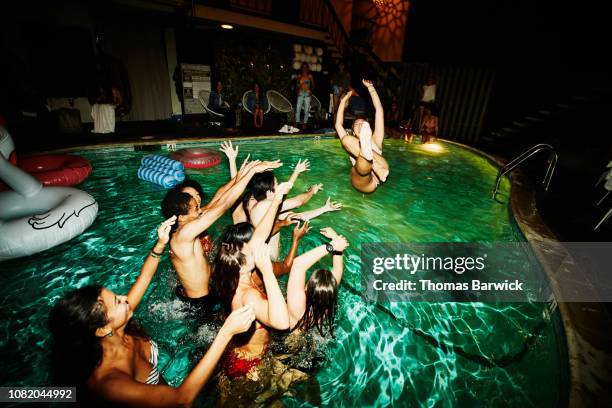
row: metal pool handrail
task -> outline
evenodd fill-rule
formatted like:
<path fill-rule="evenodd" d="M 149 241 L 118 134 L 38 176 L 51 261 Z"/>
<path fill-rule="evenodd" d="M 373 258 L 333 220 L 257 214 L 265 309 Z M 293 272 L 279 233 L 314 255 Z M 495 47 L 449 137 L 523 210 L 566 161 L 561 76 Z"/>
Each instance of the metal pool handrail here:
<path fill-rule="evenodd" d="M 545 191 L 547 191 L 558 160 L 558 156 L 554 148 L 548 144 L 539 144 L 532 147 L 502 167 L 500 169 L 497 176 L 496 183 L 493 193 L 492 199 L 495 199 L 498 192 L 502 177 L 506 174 L 512 171 L 532 156 L 543 150 L 550 150 L 551 152 L 548 159 L 548 167 L 542 183 L 545 184 Z"/>

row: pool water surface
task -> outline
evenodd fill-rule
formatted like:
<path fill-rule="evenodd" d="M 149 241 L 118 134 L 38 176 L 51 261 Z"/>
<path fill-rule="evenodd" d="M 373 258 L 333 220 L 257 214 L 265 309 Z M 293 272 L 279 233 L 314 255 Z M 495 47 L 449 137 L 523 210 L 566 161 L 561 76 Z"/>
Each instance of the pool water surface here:
<path fill-rule="evenodd" d="M 361 297 L 360 245 L 365 242 L 423 243 L 432 242 L 524 242 L 508 208 L 510 181 L 503 179 L 497 202 L 489 198 L 498 170 L 486 159 L 463 147 L 442 142 L 440 152 L 394 140 L 385 140 L 384 153 L 392 169 L 388 181 L 373 194 L 365 195 L 353 190 L 349 181 L 350 161 L 336 138 L 264 139 L 235 141 L 240 147 L 239 161 L 249 153 L 253 159 L 281 159 L 284 165 L 275 172 L 280 182 L 289 177 L 298 159 L 310 159 L 311 170 L 300 175 L 291 194 L 305 191 L 311 184 L 324 183 L 324 188 L 303 209 L 313 209 L 323 205 L 328 196 L 344 204 L 342 211 L 325 214 L 312 221 L 313 229 L 302 241 L 300 253 L 326 241 L 317 231 L 328 225 L 347 237 L 351 245 L 345 256 L 345 272 L 340 289 L 336 336 L 320 345 L 326 357 L 308 384 L 295 386 L 281 401 L 288 406 L 522 406 L 555 407 L 567 398 L 561 390 L 567 389 L 567 361 L 564 335 L 558 311 L 543 303 L 410 303 L 374 304 Z M 94 172 L 80 187 L 99 201 L 99 217 L 85 233 L 69 242 L 33 256 L 0 263 L 0 356 L 3 362 L 0 385 L 46 385 L 50 340 L 45 320 L 52 305 L 70 289 L 95 283 L 125 294 L 137 276 L 144 259 L 156 239 L 155 229 L 162 220 L 159 207 L 165 191 L 135 177 L 142 158 L 151 152 L 135 151 L 133 147 L 84 149 L 75 152 L 91 161 Z M 160 346 L 160 372 L 171 385 L 179 384 L 191 368 L 193 355 L 215 335 L 206 327 L 194 334 L 186 326 L 181 305 L 171 292 L 177 281 L 166 255 L 136 315 Z M 218 167 L 202 170 L 186 170 L 187 175 L 199 181 L 209 196 L 230 177 L 226 159 Z M 209 230 L 215 238 L 232 219 L 227 214 Z M 291 230 L 283 230 L 283 254 L 288 248 Z M 218 141 L 176 146 L 219 147 Z M 317 266 L 330 267 L 332 261 L 326 258 Z"/>

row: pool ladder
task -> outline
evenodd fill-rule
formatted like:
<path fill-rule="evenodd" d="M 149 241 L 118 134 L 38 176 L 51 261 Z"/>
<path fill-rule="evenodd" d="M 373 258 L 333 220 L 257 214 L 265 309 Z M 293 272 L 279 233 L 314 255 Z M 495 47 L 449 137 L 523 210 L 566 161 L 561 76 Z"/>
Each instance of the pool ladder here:
<path fill-rule="evenodd" d="M 500 169 L 497 176 L 496 183 L 493 193 L 492 199 L 496 198 L 498 192 L 502 177 L 516 168 L 528 159 L 541 151 L 549 150 L 550 152 L 548 160 L 548 167 L 542 183 L 545 187 L 544 190 L 547 191 L 549 187 L 550 181 L 555 170 L 558 156 L 554 148 L 548 144 L 539 144 L 532 147 L 502 167 Z"/>

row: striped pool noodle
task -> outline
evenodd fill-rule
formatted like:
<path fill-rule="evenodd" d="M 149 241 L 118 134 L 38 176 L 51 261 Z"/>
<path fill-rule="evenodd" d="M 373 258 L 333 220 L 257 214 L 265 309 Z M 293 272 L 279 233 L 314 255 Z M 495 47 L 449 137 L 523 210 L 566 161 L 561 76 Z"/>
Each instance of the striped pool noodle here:
<path fill-rule="evenodd" d="M 148 156 L 142 159 L 141 164 L 146 165 L 150 167 L 154 167 L 153 163 L 157 163 L 159 165 L 171 167 L 175 170 L 184 170 L 184 166 L 182 162 L 170 159 L 170 158 L 158 155 L 151 155 L 153 156 Z"/>
<path fill-rule="evenodd" d="M 168 189 L 172 187 L 178 183 L 176 179 L 172 176 L 165 173 L 162 173 L 146 167 L 142 167 L 138 170 L 137 174 L 140 179 L 154 183 Z"/>
<path fill-rule="evenodd" d="M 185 175 L 183 170 L 175 170 L 170 167 L 166 166 L 152 166 L 150 162 L 149 164 L 144 164 L 140 167 L 143 168 L 154 170 L 159 172 L 164 173 L 173 177 L 178 181 L 176 182 L 181 182 L 185 179 Z"/>

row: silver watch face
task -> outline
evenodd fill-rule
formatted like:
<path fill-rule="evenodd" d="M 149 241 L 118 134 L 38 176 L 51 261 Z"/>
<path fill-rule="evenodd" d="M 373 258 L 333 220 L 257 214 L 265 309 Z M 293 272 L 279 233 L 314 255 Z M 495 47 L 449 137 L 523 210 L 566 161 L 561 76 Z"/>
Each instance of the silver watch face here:
<path fill-rule="evenodd" d="M 335 251 L 334 250 L 333 246 L 329 243 L 327 243 L 326 246 L 326 250 L 331 253 L 331 252 Z"/>

